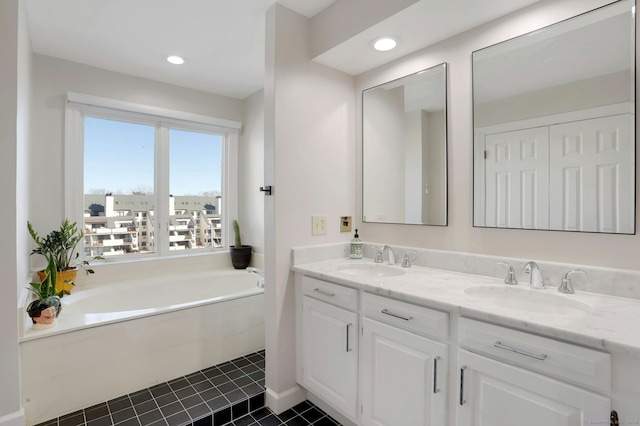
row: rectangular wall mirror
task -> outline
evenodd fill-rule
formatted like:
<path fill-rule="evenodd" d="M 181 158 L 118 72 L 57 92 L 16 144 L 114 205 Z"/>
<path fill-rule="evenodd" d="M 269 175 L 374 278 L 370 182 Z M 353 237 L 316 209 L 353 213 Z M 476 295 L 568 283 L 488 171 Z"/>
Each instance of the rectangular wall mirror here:
<path fill-rule="evenodd" d="M 363 91 L 362 97 L 363 115 L 363 222 L 373 222 L 447 226 L 447 67 L 445 63 Z"/>
<path fill-rule="evenodd" d="M 634 2 L 627 0 L 617 2 L 510 40 L 473 52 L 474 208 L 474 226 L 631 234 L 635 233 L 635 43 Z"/>

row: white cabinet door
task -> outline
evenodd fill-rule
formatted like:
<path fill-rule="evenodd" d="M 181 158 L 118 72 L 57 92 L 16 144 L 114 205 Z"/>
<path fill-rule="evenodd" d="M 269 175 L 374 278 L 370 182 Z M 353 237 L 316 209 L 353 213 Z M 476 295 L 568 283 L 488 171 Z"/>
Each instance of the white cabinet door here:
<path fill-rule="evenodd" d="M 634 169 L 635 157 L 632 132 L 633 115 L 625 114 L 550 126 L 550 188 L 551 228 L 574 231 L 604 232 L 615 233 L 619 232 L 633 233 L 634 219 Z"/>
<path fill-rule="evenodd" d="M 357 314 L 305 296 L 303 302 L 303 370 L 304 386 L 316 394 L 334 407 L 353 419 L 357 418 L 358 344 L 358 318 Z"/>
<path fill-rule="evenodd" d="M 457 406 L 457 426 L 539 426 L 543 425 L 564 426 L 581 426 L 585 424 L 608 424 L 611 406 L 610 399 L 592 392 L 516 367 L 462 350 L 459 350 L 459 384 Z"/>
<path fill-rule="evenodd" d="M 545 229 L 549 227 L 548 193 L 549 189 L 549 145 L 548 126 L 486 135 L 485 140 L 486 226 L 493 227 L 523 228 L 530 229 Z"/>
<path fill-rule="evenodd" d="M 418 426 L 429 425 L 440 426 L 445 424 L 446 404 L 447 393 L 446 389 L 448 365 L 446 345 L 370 319 L 363 320 L 363 331 L 361 351 L 362 425 L 391 426 Z"/>

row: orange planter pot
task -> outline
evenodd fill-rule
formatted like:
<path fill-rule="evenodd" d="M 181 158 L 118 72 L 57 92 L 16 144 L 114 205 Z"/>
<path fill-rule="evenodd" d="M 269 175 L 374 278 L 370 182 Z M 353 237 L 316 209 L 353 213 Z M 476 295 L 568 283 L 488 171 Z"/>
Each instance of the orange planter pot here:
<path fill-rule="evenodd" d="M 70 293 L 73 288 L 73 284 L 64 282 L 69 281 L 75 282 L 78 270 L 76 269 L 71 269 L 63 271 L 57 273 L 56 290 L 58 292 L 62 291 L 63 289 Z M 41 281 L 45 279 L 45 275 L 44 271 L 38 271 L 38 275 Z"/>

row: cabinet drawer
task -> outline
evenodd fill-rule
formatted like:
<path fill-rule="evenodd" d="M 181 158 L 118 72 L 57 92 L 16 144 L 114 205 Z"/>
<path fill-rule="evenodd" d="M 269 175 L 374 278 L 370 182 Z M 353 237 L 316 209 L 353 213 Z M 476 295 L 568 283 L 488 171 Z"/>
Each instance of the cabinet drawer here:
<path fill-rule="evenodd" d="M 303 275 L 302 280 L 302 284 L 303 294 L 350 310 L 357 310 L 358 290 L 309 277 Z"/>
<path fill-rule="evenodd" d="M 363 314 L 369 317 L 394 326 L 426 336 L 435 337 L 441 339 L 447 339 L 449 334 L 448 323 L 448 314 L 443 312 L 438 311 L 387 298 L 368 293 L 363 293 L 362 300 L 362 310 Z"/>
<path fill-rule="evenodd" d="M 458 336 L 460 347 L 466 348 L 471 351 L 488 355 L 495 359 L 506 361 L 512 364 L 519 365 L 531 370 L 545 373 L 578 384 L 585 385 L 598 390 L 611 391 L 611 360 L 608 354 L 555 340 L 465 318 L 460 318 Z"/>

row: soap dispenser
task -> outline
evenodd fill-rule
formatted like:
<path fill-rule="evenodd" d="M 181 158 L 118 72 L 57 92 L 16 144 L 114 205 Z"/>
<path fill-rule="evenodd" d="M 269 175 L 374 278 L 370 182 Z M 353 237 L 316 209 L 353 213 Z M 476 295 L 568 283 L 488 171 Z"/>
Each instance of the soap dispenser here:
<path fill-rule="evenodd" d="M 351 241 L 350 246 L 350 258 L 355 259 L 362 259 L 363 257 L 363 244 L 359 238 L 358 231 L 356 228 L 354 237 Z"/>

